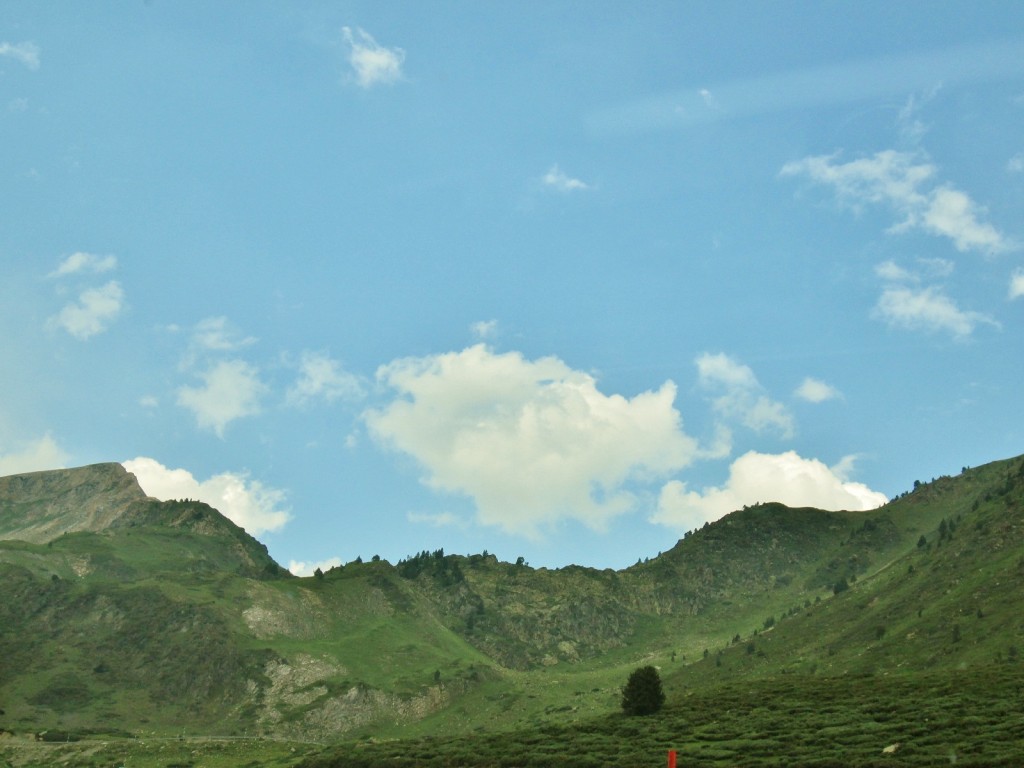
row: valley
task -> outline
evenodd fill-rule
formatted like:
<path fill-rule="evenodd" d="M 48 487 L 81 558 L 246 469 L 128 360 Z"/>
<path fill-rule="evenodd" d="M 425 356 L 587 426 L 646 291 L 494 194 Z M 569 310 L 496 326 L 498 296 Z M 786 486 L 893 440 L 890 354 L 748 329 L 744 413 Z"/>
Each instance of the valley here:
<path fill-rule="evenodd" d="M 394 564 L 381 560 L 352 562 L 310 578 L 295 578 L 275 563 L 260 543 L 202 502 L 149 500 L 119 464 L 0 478 L 0 760 L 13 765 L 111 765 L 131 752 L 131 765 L 608 765 L 663 765 L 666 749 L 677 749 L 688 765 L 926 765 L 956 755 L 959 765 L 1012 765 L 1024 746 L 1019 655 L 1024 643 L 1019 597 L 1024 583 L 1024 460 L 1015 457 L 923 483 L 875 511 L 852 513 L 790 508 L 770 503 L 744 508 L 686 535 L 666 551 L 619 572 L 570 566 L 554 570 L 498 561 L 493 555 L 422 552 Z M 669 701 L 658 715 L 627 719 L 618 708 L 621 688 L 632 669 L 649 663 L 659 668 Z"/>

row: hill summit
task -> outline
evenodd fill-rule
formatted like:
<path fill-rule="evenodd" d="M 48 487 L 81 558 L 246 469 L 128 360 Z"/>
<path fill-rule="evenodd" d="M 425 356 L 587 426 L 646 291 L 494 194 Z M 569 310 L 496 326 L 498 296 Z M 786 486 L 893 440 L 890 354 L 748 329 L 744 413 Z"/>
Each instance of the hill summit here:
<path fill-rule="evenodd" d="M 110 527 L 136 504 L 147 499 L 136 478 L 119 463 L 100 463 L 76 468 L 34 472 L 0 477 L 0 539 L 14 539 L 36 543 L 47 543 L 66 533 L 82 531 L 98 532 Z"/>

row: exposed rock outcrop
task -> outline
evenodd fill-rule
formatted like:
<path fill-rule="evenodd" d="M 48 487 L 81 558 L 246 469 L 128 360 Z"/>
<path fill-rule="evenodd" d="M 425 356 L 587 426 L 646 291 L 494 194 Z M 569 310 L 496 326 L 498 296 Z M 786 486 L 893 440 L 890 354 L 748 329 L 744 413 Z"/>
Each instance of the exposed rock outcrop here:
<path fill-rule="evenodd" d="M 0 539 L 15 539 L 44 544 L 69 532 L 106 530 L 125 514 L 133 505 L 147 499 L 136 478 L 118 463 L 102 463 L 77 468 L 36 472 L 0 477 Z"/>

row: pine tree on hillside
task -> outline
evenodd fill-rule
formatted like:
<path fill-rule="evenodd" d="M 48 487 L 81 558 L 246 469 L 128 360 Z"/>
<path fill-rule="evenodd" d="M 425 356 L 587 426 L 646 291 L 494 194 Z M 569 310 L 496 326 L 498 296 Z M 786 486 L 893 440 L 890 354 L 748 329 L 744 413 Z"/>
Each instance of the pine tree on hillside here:
<path fill-rule="evenodd" d="M 658 712 L 664 704 L 665 696 L 659 674 L 656 668 L 652 666 L 646 666 L 637 669 L 632 672 L 623 690 L 622 701 L 622 707 L 626 715 L 649 715 Z"/>

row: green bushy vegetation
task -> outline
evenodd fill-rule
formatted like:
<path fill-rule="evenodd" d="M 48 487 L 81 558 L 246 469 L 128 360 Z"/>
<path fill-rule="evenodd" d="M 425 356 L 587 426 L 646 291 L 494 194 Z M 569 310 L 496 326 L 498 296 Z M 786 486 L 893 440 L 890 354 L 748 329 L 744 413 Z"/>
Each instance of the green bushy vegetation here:
<path fill-rule="evenodd" d="M 848 513 L 756 504 L 691 533 L 666 552 L 620 572 L 571 566 L 553 571 L 500 561 L 487 554 L 465 556 L 423 551 L 394 565 L 374 557 L 303 579 L 283 575 L 258 542 L 197 502 L 145 502 L 108 529 L 71 532 L 47 542 L 0 540 L 0 729 L 13 732 L 0 756 L 16 765 L 34 750 L 66 750 L 66 765 L 113 765 L 130 732 L 133 765 L 337 765 L 663 765 L 666 749 L 678 749 L 681 765 L 932 765 L 956 759 L 958 765 L 1011 765 L 1024 748 L 1020 722 L 1024 633 L 1019 597 L 1024 589 L 1024 460 L 1014 458 L 922 484 L 872 513 Z M 656 668 L 668 698 L 662 712 L 638 719 L 622 715 L 622 687 L 632 670 Z M 328 751 L 267 740 L 266 763 L 244 737 L 252 735 L 344 744 Z M 171 755 L 169 743 L 183 733 L 238 738 Z M 64 744 L 26 740 L 43 731 Z M 0 508 L 9 527 L 16 515 Z"/>

